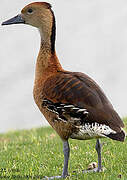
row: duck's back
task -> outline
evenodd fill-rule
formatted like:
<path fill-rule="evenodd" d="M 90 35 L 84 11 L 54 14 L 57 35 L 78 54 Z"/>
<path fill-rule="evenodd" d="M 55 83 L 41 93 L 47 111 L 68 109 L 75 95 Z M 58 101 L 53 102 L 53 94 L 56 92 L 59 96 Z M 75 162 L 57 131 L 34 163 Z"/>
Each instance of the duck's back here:
<path fill-rule="evenodd" d="M 61 71 L 49 77 L 45 82 L 42 90 L 44 103 L 46 108 L 51 111 L 57 114 L 58 117 L 64 121 L 71 123 L 76 127 L 82 131 L 86 132 L 88 130 L 88 135 L 92 136 L 94 130 L 100 136 L 107 136 L 113 139 L 123 141 L 125 134 L 122 129 L 124 125 L 120 117 L 113 108 L 113 107 L 99 86 L 90 78 L 86 75 L 82 73 L 76 72 Z M 77 136 L 71 135 L 72 138 L 76 138 Z M 77 137 L 77 139 L 83 139 L 78 137 Z M 46 104 L 47 101 L 47 106 Z M 96 138 L 96 133 L 95 136 Z"/>

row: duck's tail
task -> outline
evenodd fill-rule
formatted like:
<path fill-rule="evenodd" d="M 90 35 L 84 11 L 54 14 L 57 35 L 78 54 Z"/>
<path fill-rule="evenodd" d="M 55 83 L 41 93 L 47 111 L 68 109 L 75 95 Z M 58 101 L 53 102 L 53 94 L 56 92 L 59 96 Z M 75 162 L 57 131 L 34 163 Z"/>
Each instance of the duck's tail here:
<path fill-rule="evenodd" d="M 124 142 L 126 135 L 125 131 L 124 130 L 120 130 L 122 131 L 115 133 L 111 133 L 107 135 L 106 136 L 114 140 L 115 140 L 119 141 Z"/>

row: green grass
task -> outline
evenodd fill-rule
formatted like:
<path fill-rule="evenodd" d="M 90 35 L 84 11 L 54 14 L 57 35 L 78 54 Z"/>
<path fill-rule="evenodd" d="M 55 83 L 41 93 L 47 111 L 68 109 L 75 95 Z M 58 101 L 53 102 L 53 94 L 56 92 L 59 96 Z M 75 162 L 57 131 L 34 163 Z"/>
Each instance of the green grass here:
<path fill-rule="evenodd" d="M 61 175 L 63 164 L 63 160 L 62 143 L 60 139 L 53 129 L 49 128 L 42 128 L 29 130 L 25 130 L 13 132 L 9 132 L 5 134 L 0 134 L 0 179 L 12 179 L 12 180 L 16 179 L 20 180 L 21 179 L 41 179 L 45 176 Z M 95 140 L 83 141 L 74 140 L 70 140 L 71 153 L 69 165 L 69 170 L 70 176 L 66 179 L 77 180 L 117 180 L 119 175 L 122 175 L 122 180 L 127 180 L 127 140 L 123 143 L 115 141 L 108 139 L 104 139 L 100 140 L 105 143 L 102 150 L 102 161 L 103 165 L 106 169 L 106 171 L 99 173 L 82 173 L 82 170 L 87 169 L 90 162 L 97 161 L 97 155 L 95 149 Z M 127 126 L 127 119 L 124 119 L 125 125 Z M 127 131 L 127 127 L 125 130 Z"/>

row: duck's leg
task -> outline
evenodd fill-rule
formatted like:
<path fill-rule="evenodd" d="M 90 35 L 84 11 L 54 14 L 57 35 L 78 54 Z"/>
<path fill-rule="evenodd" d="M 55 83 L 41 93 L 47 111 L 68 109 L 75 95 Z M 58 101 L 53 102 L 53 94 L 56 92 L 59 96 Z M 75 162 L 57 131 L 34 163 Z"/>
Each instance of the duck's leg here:
<path fill-rule="evenodd" d="M 68 141 L 64 141 L 63 143 L 63 147 L 64 159 L 64 165 L 63 170 L 62 177 L 64 177 L 68 176 L 68 164 L 70 153 L 70 149 Z"/>
<path fill-rule="evenodd" d="M 100 139 L 97 139 L 95 148 L 97 152 L 98 156 L 98 166 L 96 171 L 98 172 L 102 171 L 102 166 L 101 157 L 101 153 L 102 145 L 99 140 Z"/>
<path fill-rule="evenodd" d="M 63 141 L 63 145 L 64 159 L 64 164 L 63 171 L 61 176 L 46 177 L 43 179 L 49 179 L 47 180 L 55 179 L 66 178 L 68 175 L 68 164 L 70 153 L 70 149 L 68 141 Z"/>
<path fill-rule="evenodd" d="M 102 145 L 99 140 L 100 139 L 97 139 L 95 148 L 97 152 L 98 156 L 98 167 L 93 169 L 90 169 L 89 171 L 89 169 L 84 172 L 100 172 L 104 170 L 105 169 L 102 169 L 101 157 L 101 153 Z"/>

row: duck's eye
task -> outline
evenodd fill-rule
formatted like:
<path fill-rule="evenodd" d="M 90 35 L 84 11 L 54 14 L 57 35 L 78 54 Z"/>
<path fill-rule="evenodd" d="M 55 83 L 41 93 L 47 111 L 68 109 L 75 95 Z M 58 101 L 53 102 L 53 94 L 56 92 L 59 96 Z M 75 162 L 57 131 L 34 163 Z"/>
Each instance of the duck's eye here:
<path fill-rule="evenodd" d="M 27 13 L 28 11 L 28 14 L 32 14 L 33 13 L 33 9 L 29 8 L 31 9 L 28 9 Z"/>

